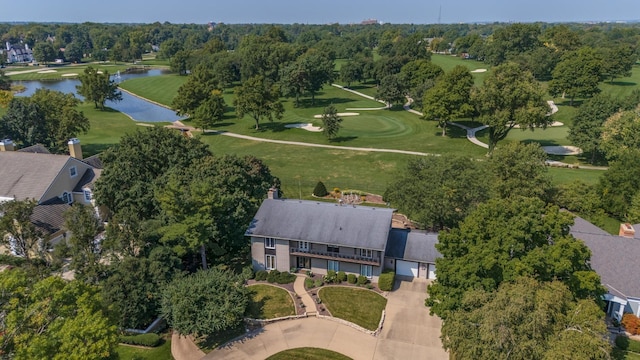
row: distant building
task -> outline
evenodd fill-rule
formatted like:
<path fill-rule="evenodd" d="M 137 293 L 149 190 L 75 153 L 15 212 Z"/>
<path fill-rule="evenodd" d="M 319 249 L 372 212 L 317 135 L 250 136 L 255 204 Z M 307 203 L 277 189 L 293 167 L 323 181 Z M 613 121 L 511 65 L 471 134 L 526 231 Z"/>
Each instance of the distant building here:
<path fill-rule="evenodd" d="M 379 21 L 376 19 L 366 19 L 361 22 L 362 25 L 374 25 L 379 24 Z"/>
<path fill-rule="evenodd" d="M 33 56 L 33 52 L 27 44 L 11 44 L 8 42 L 6 42 L 6 47 L 4 53 L 7 59 L 7 63 L 12 63 L 31 62 L 34 60 Z"/>

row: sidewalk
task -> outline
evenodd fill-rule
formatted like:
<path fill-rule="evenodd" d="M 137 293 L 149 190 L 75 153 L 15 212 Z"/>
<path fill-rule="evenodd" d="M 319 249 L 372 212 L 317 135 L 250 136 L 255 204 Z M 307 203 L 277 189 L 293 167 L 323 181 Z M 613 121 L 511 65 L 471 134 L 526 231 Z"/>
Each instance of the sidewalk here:
<path fill-rule="evenodd" d="M 203 358 L 206 354 L 199 348 L 195 344 L 191 336 L 186 337 L 184 336 L 180 336 L 175 330 L 172 335 L 171 353 L 174 359 L 179 360 L 198 360 Z"/>
<path fill-rule="evenodd" d="M 304 282 L 307 276 L 300 274 L 296 274 L 296 279 L 294 283 L 294 290 L 298 296 L 300 296 L 305 307 L 305 311 L 306 311 L 308 315 L 315 315 L 317 312 L 316 304 L 304 287 Z"/>

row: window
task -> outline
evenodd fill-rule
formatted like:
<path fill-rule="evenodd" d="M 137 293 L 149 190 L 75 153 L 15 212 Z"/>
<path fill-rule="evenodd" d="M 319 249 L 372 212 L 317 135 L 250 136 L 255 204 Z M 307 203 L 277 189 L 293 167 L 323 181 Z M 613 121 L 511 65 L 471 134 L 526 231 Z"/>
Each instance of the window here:
<path fill-rule="evenodd" d="M 92 195 L 90 190 L 85 190 L 83 191 L 84 195 L 84 198 L 85 202 L 90 202 L 92 198 Z"/>
<path fill-rule="evenodd" d="M 265 268 L 268 270 L 272 270 L 276 268 L 276 256 L 274 255 L 266 255 Z"/>
<path fill-rule="evenodd" d="M 305 241 L 298 241 L 298 249 L 304 251 L 308 251 L 309 249 L 309 242 Z"/>
<path fill-rule="evenodd" d="M 372 266 L 370 265 L 361 265 L 360 274 L 368 278 L 371 278 L 372 276 Z"/>
<path fill-rule="evenodd" d="M 373 251 L 369 249 L 360 249 L 360 255 L 361 257 L 372 258 L 373 256 Z"/>
<path fill-rule="evenodd" d="M 339 268 L 339 261 L 329 260 L 328 263 L 327 270 L 332 270 L 337 272 L 340 271 Z"/>
<path fill-rule="evenodd" d="M 330 252 L 339 253 L 339 247 L 335 246 L 327 246 L 327 252 Z"/>
<path fill-rule="evenodd" d="M 270 249 L 275 249 L 275 239 L 273 238 L 265 238 L 265 248 Z"/>
<path fill-rule="evenodd" d="M 77 177 L 77 170 L 75 166 L 74 166 L 69 169 L 71 178 L 75 177 L 76 175 Z"/>
<path fill-rule="evenodd" d="M 67 192 L 63 192 L 62 197 L 62 201 L 63 201 L 68 204 L 71 204 L 73 202 L 73 198 L 71 193 Z"/>

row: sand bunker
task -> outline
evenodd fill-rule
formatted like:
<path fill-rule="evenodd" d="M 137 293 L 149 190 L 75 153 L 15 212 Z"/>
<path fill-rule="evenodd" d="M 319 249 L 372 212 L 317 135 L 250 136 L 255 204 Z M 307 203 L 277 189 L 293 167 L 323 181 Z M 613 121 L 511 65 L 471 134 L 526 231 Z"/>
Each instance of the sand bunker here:
<path fill-rule="evenodd" d="M 298 128 L 313 132 L 319 132 L 323 130 L 319 127 L 313 126 L 313 124 L 309 123 L 297 123 L 293 124 L 288 124 L 284 126 L 287 128 Z"/>
<path fill-rule="evenodd" d="M 476 69 L 469 72 L 473 73 L 483 73 L 487 71 L 487 69 Z"/>
<path fill-rule="evenodd" d="M 582 150 L 580 148 L 573 146 L 542 146 L 543 150 L 548 154 L 557 155 L 564 155 L 562 156 L 571 155 L 577 155 L 582 153 Z"/>
<path fill-rule="evenodd" d="M 61 76 L 65 77 L 78 76 L 78 74 L 76 73 L 68 73 L 66 74 L 62 74 Z"/>
<path fill-rule="evenodd" d="M 136 123 L 136 125 L 146 127 L 155 127 L 155 125 L 144 123 Z"/>
<path fill-rule="evenodd" d="M 554 122 L 548 125 L 548 127 L 556 127 L 563 126 L 565 125 L 561 122 L 555 121 Z M 520 126 L 519 125 L 515 125 L 514 128 L 520 128 Z"/>
<path fill-rule="evenodd" d="M 36 73 L 40 74 L 55 73 L 58 71 L 56 70 L 42 70 L 44 71 L 39 71 Z"/>
<path fill-rule="evenodd" d="M 337 113 L 337 116 L 356 116 L 360 115 L 359 113 L 351 112 L 345 112 L 343 113 Z M 314 118 L 322 118 L 323 115 L 321 114 L 317 115 L 314 115 Z"/>

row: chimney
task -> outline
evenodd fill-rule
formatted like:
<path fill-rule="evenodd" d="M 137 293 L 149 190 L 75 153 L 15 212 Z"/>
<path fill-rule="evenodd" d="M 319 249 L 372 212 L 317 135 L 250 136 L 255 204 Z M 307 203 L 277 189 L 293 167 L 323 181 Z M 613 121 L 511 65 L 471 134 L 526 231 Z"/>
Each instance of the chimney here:
<path fill-rule="evenodd" d="M 619 232 L 619 236 L 625 237 L 628 238 L 634 238 L 635 236 L 635 230 L 631 224 L 627 223 L 622 223 L 620 226 Z"/>
<path fill-rule="evenodd" d="M 77 138 L 71 138 L 68 143 L 70 156 L 81 160 L 83 159 L 82 151 L 81 147 L 80 142 Z"/>
<path fill-rule="evenodd" d="M 277 199 L 279 198 L 278 189 L 274 187 L 271 187 L 268 191 L 268 199 Z"/>
<path fill-rule="evenodd" d="M 4 139 L 0 140 L 0 152 L 10 151 L 14 151 L 15 149 L 13 142 L 9 139 Z"/>

